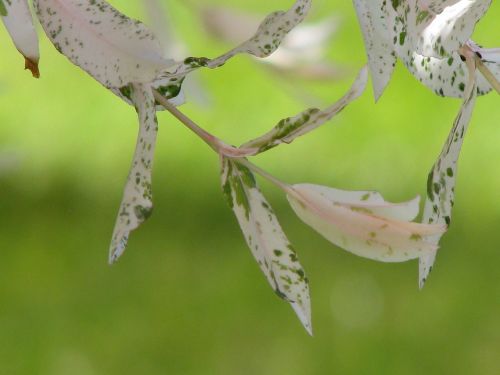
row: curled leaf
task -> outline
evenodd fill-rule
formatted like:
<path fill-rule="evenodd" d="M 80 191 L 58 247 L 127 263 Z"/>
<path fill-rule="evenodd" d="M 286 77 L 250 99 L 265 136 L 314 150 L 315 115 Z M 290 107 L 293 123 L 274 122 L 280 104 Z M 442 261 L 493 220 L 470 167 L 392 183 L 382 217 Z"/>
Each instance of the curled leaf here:
<path fill-rule="evenodd" d="M 25 57 L 25 68 L 30 70 L 35 78 L 39 78 L 40 75 L 38 67 L 39 57 L 39 51 L 38 38 L 34 27 L 32 15 L 27 0 L 9 0 L 4 3 L 0 0 L 0 13 L 2 20 L 14 43 L 19 52 Z"/>
<path fill-rule="evenodd" d="M 238 54 L 245 53 L 262 58 L 271 55 L 280 45 L 289 32 L 302 22 L 307 14 L 311 6 L 312 0 L 296 0 L 293 6 L 287 11 L 281 11 L 270 13 L 260 25 L 254 35 L 249 39 L 230 51 L 214 59 L 191 57 L 187 58 L 172 71 L 164 71 L 162 78 L 176 79 L 181 79 L 191 72 L 203 67 L 213 69 L 217 68 L 223 65 L 230 59 Z"/>
<path fill-rule="evenodd" d="M 265 198 L 257 185 L 253 174 L 248 168 L 227 158 L 222 158 L 222 189 L 228 203 L 236 216 L 247 243 L 258 264 L 269 283 L 279 297 L 289 302 L 293 309 L 308 332 L 312 334 L 309 291 L 308 280 L 295 251 L 283 231 L 270 205 Z"/>
<path fill-rule="evenodd" d="M 347 192 L 322 186 L 307 184 L 292 185 L 287 195 L 289 202 L 299 218 L 332 243 L 356 255 L 366 258 L 383 262 L 402 262 L 417 258 L 432 253 L 437 249 L 437 245 L 429 240 L 431 236 L 443 233 L 447 227 L 443 225 L 433 225 L 410 222 L 418 213 L 418 198 L 412 201 L 396 204 L 387 202 L 376 192 Z"/>

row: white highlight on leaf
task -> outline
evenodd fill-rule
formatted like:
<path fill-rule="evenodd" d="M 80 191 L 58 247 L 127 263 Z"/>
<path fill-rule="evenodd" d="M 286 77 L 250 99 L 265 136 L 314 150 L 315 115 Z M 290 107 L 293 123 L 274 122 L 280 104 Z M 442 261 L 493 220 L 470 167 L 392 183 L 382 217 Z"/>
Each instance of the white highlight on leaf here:
<path fill-rule="evenodd" d="M 433 225 L 410 222 L 418 213 L 419 198 L 403 203 L 397 204 L 386 202 L 377 192 L 348 192 L 323 186 L 308 184 L 292 185 L 287 195 L 289 202 L 299 218 L 332 243 L 356 255 L 366 258 L 383 262 L 402 262 L 417 258 L 432 253 L 437 249 L 437 245 L 429 240 L 430 236 L 444 233 L 446 226 L 442 225 Z"/>
<path fill-rule="evenodd" d="M 7 12 L 7 15 L 1 17 L 4 24 L 18 50 L 25 58 L 25 68 L 30 69 L 34 77 L 39 77 L 38 64 L 40 56 L 39 51 L 38 38 L 33 23 L 32 15 L 27 0 L 9 0 L 3 2 Z"/>

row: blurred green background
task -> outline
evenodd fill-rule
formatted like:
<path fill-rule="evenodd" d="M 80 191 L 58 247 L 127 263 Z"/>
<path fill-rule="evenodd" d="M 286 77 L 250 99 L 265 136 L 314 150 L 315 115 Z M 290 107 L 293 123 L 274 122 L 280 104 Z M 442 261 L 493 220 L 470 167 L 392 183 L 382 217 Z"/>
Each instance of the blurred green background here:
<path fill-rule="evenodd" d="M 217 156 L 166 113 L 160 114 L 160 134 L 154 174 L 155 215 L 132 236 L 126 254 L 115 267 L 107 266 L 108 246 L 138 130 L 134 111 L 64 59 L 42 36 L 41 80 L 35 80 L 22 70 L 22 60 L 1 27 L 0 70 L 0 374 L 86 375 L 137 374 L 387 374 L 500 374 L 500 203 L 499 142 L 500 100 L 494 93 L 479 99 L 461 159 L 453 226 L 442 242 L 435 270 L 422 293 L 417 289 L 417 262 L 384 265 L 356 257 L 329 244 L 295 217 L 282 194 L 264 182 L 262 187 L 277 211 L 285 231 L 296 246 L 311 282 L 314 337 L 308 337 L 289 306 L 274 295 L 247 249 L 233 215 L 220 194 Z M 426 177 L 450 129 L 461 102 L 432 95 L 399 65 L 393 80 L 377 106 L 370 89 L 331 123 L 292 145 L 278 148 L 254 161 L 286 181 L 317 183 L 347 189 L 375 189 L 394 202 L 425 193 Z M 262 133 L 282 118 L 296 113 L 308 106 L 292 92 L 301 92 L 329 104 L 342 95 L 366 59 L 351 1 L 316 0 L 310 21 L 333 14 L 339 17 L 340 28 L 327 54 L 332 61 L 345 69 L 345 78 L 330 83 L 278 79 L 247 56 L 237 57 L 218 71 L 204 71 L 196 76 L 210 97 L 205 105 L 190 103 L 181 108 L 205 128 L 236 144 Z M 193 55 L 215 56 L 231 47 L 206 35 L 191 7 L 170 0 L 172 18 L 178 33 Z M 226 5 L 261 14 L 290 6 L 291 0 L 197 1 L 189 3 Z M 476 30 L 475 39 L 486 46 L 498 46 L 498 1 Z M 111 3 L 135 18 L 146 19 L 139 2 L 116 0 Z"/>

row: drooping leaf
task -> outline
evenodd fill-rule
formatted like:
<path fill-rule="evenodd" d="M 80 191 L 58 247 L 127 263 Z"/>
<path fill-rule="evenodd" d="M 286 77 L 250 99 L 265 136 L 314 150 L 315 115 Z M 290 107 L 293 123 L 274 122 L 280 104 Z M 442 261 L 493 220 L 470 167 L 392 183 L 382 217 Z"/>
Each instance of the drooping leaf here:
<path fill-rule="evenodd" d="M 164 58 L 161 45 L 151 31 L 143 24 L 126 16 L 103 0 L 34 0 L 35 9 L 42 26 L 55 47 L 76 65 L 80 67 L 106 87 L 118 89 L 126 86 L 130 83 L 152 83 L 160 72 L 172 65 L 173 61 Z"/>
<path fill-rule="evenodd" d="M 113 263 L 122 255 L 126 247 L 130 232 L 137 228 L 151 215 L 153 206 L 152 201 L 152 183 L 151 175 L 158 128 L 155 105 L 155 101 L 150 84 L 131 84 L 131 100 L 135 104 L 139 119 L 139 133 L 136 148 L 127 181 L 112 237 L 108 262 Z"/>
<path fill-rule="evenodd" d="M 308 133 L 329 121 L 363 93 L 366 87 L 368 76 L 368 69 L 365 65 L 360 71 L 357 78 L 349 90 L 340 100 L 324 110 L 312 108 L 302 112 L 296 116 L 281 120 L 273 129 L 264 135 L 241 146 L 243 148 L 254 149 L 259 150 L 255 153 L 260 153 L 284 143 L 291 143 L 297 138 Z"/>
<path fill-rule="evenodd" d="M 394 52 L 393 43 L 392 32 L 388 18 L 387 1 L 371 0 L 353 0 L 363 35 L 370 70 L 373 84 L 375 99 L 379 99 L 390 80 L 396 63 L 396 57 Z"/>
<path fill-rule="evenodd" d="M 222 189 L 228 203 L 236 216 L 247 243 L 251 251 L 269 283 L 279 297 L 289 302 L 307 331 L 312 334 L 308 280 L 295 251 L 283 231 L 271 207 L 261 192 L 252 173 L 249 169 L 235 161 L 223 157 L 222 162 Z"/>
<path fill-rule="evenodd" d="M 32 15 L 27 0 L 7 0 L 4 2 L 0 0 L 0 13 L 2 20 L 14 43 L 19 52 L 25 57 L 25 68 L 30 70 L 35 78 L 40 76 L 38 67 L 39 57 L 39 51 L 38 38 L 34 27 Z"/>
<path fill-rule="evenodd" d="M 454 203 L 454 198 L 458 159 L 466 132 L 471 119 L 477 95 L 475 67 L 469 67 L 469 77 L 464 92 L 464 97 L 462 106 L 455 120 L 451 131 L 438 159 L 429 174 L 427 188 L 427 198 L 424 211 L 423 222 L 431 224 L 445 224 L 449 226 L 451 222 L 451 216 Z M 436 255 L 436 251 L 420 258 L 419 267 L 419 284 L 422 289 L 435 261 Z M 442 236 L 438 234 L 432 238 L 432 242 L 437 243 Z"/>
<path fill-rule="evenodd" d="M 397 204 L 385 202 L 376 192 L 345 192 L 327 187 L 308 184 L 298 184 L 292 186 L 287 195 L 290 204 L 300 219 L 332 243 L 356 255 L 366 258 L 383 262 L 403 262 L 429 254 L 437 249 L 437 245 L 429 241 L 430 236 L 443 233 L 446 227 L 442 225 L 433 225 L 410 222 L 418 211 L 418 200 Z"/>

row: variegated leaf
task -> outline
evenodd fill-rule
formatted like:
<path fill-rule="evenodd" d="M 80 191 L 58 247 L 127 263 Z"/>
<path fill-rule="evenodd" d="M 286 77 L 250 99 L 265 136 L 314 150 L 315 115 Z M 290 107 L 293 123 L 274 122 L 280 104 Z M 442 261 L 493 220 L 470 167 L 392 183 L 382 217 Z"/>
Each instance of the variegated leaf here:
<path fill-rule="evenodd" d="M 425 1 L 411 0 L 407 1 L 391 2 L 398 15 L 395 20 L 397 36 L 394 40 L 396 48 L 404 45 L 403 51 L 413 51 L 420 55 L 427 57 L 444 58 L 449 57 L 467 42 L 474 30 L 476 23 L 480 20 L 491 5 L 491 0 L 459 0 L 443 8 L 440 13 L 435 13 Z"/>
<path fill-rule="evenodd" d="M 454 52 L 450 57 L 442 59 L 431 57 L 426 57 L 407 51 L 410 57 L 402 59 L 404 64 L 414 77 L 439 96 L 448 97 L 462 98 L 464 93 L 467 82 L 467 68 L 458 52 Z M 476 72 L 477 86 L 476 90 L 478 95 L 484 95 L 492 91 L 492 87 L 488 81 L 478 72 Z"/>
<path fill-rule="evenodd" d="M 14 43 L 19 52 L 25 57 L 25 68 L 30 70 L 35 78 L 39 77 L 38 61 L 39 63 L 39 51 L 38 38 L 34 27 L 32 15 L 27 0 L 4 0 L 5 4 L 0 0 L 0 13 L 2 20 Z"/>
<path fill-rule="evenodd" d="M 403 262 L 430 254 L 437 249 L 437 245 L 429 240 L 431 236 L 443 233 L 446 227 L 442 225 L 433 225 L 410 222 L 418 212 L 418 199 L 400 204 L 386 203 L 378 193 L 370 192 L 347 192 L 327 187 L 308 184 L 299 184 L 291 186 L 286 195 L 293 209 L 300 219 L 332 243 L 356 255 L 366 258 L 383 262 Z"/>
<path fill-rule="evenodd" d="M 267 280 L 278 296 L 289 302 L 307 331 L 312 334 L 308 280 L 295 252 L 283 231 L 271 207 L 261 192 L 251 171 L 246 167 L 233 160 L 222 158 L 222 185 L 223 191 L 229 205 L 235 214 L 244 235 L 245 239 Z"/>
<path fill-rule="evenodd" d="M 108 262 L 113 263 L 122 255 L 126 247 L 130 232 L 137 228 L 151 215 L 153 206 L 152 199 L 151 173 L 158 128 L 155 105 L 155 101 L 150 84 L 138 84 L 132 84 L 130 98 L 135 105 L 139 119 L 139 133 L 135 152 L 133 158 L 132 164 L 125 187 L 123 196 L 112 237 Z"/>
<path fill-rule="evenodd" d="M 388 5 L 386 1 L 372 0 L 353 0 L 364 39 L 367 56 L 373 84 L 375 99 L 379 99 L 390 80 L 396 63 L 396 58 L 393 47 L 391 30 L 388 21 Z"/>
<path fill-rule="evenodd" d="M 191 72 L 203 67 L 213 69 L 217 68 L 223 65 L 230 59 L 236 55 L 243 53 L 247 53 L 260 58 L 267 57 L 275 51 L 290 31 L 303 21 L 311 6 L 312 0 L 296 0 L 295 4 L 287 11 L 280 11 L 269 14 L 261 24 L 255 34 L 248 40 L 226 53 L 214 59 L 191 57 L 186 59 L 173 70 L 164 72 L 161 78 L 176 79 L 181 79 Z"/>
<path fill-rule="evenodd" d="M 417 0 L 393 1 L 375 0 L 354 0 L 364 37 L 369 59 L 369 63 L 376 96 L 378 97 L 389 80 L 392 72 L 392 66 L 388 62 L 395 62 L 395 56 L 401 60 L 414 77 L 439 96 L 463 98 L 466 81 L 466 68 L 457 49 L 461 44 L 474 44 L 467 41 L 476 23 L 488 8 L 490 1 L 482 0 L 433 1 Z M 492 86 L 478 71 L 477 76 L 477 95 L 490 93 Z M 419 33 L 425 31 L 425 27 L 429 27 L 426 40 Z M 440 33 L 442 40 L 437 43 L 439 36 L 435 36 L 433 32 Z M 419 53 L 425 51 L 434 56 L 425 56 Z M 429 53 L 437 50 L 440 58 L 434 57 L 435 53 Z M 425 40 L 429 41 L 427 47 L 423 48 Z M 451 14 L 455 15 L 457 19 L 451 18 Z"/>
<path fill-rule="evenodd" d="M 445 224 L 449 226 L 451 222 L 452 209 L 454 205 L 454 200 L 455 186 L 457 171 L 457 165 L 464 137 L 471 119 L 477 95 L 475 69 L 475 67 L 469 67 L 469 77 L 464 92 L 464 98 L 462 106 L 456 118 L 452 129 L 440 155 L 428 177 L 427 192 L 427 198 L 424 211 L 423 221 L 432 224 Z M 435 261 L 436 251 L 420 258 L 419 267 L 419 284 L 422 289 Z M 436 244 L 442 235 L 437 235 L 431 240 Z M 474 61 L 469 63 L 474 65 Z"/>
<path fill-rule="evenodd" d="M 344 109 L 349 104 L 360 96 L 364 91 L 366 87 L 368 76 L 368 69 L 365 65 L 360 71 L 357 78 L 349 90 L 340 100 L 324 110 L 313 108 L 306 110 L 293 117 L 281 120 L 272 130 L 264 135 L 241 146 L 246 149 L 257 149 L 257 153 L 263 152 L 284 143 L 291 143 L 297 138 L 312 131 L 330 120 Z"/>
<path fill-rule="evenodd" d="M 76 65 L 83 69 L 107 88 L 120 88 L 126 86 L 130 83 L 152 83 L 160 72 L 172 65 L 173 61 L 164 58 L 162 49 L 154 34 L 140 22 L 129 18 L 114 8 L 104 0 L 33 0 L 39 20 L 47 35 L 57 49 L 67 57 Z"/>

